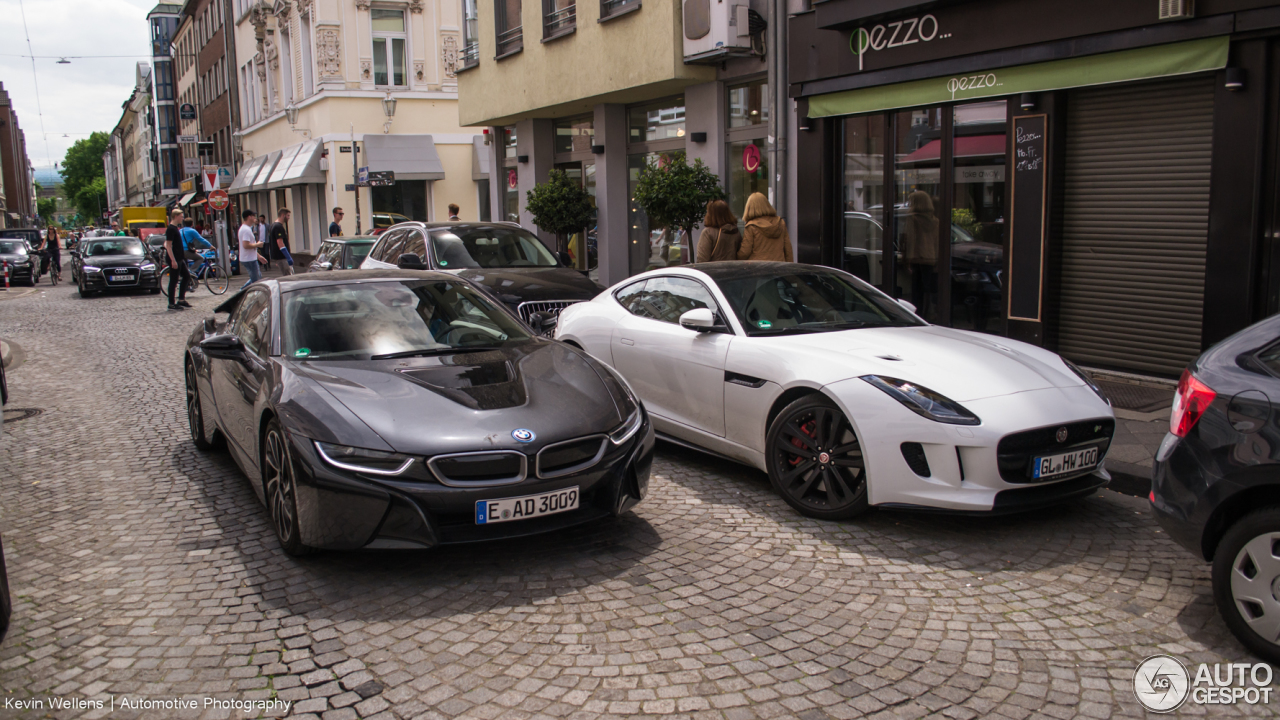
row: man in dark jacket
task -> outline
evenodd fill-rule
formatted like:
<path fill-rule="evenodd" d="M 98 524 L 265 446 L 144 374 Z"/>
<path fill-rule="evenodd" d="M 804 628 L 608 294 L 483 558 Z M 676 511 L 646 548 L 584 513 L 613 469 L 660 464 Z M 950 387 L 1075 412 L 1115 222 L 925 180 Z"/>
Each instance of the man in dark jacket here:
<path fill-rule="evenodd" d="M 272 259 L 283 259 L 287 263 L 281 268 L 283 275 L 294 275 L 294 262 L 289 249 L 289 240 L 287 226 L 291 213 L 288 209 L 282 208 L 278 212 L 278 221 L 272 225 L 269 234 L 269 245 L 272 255 Z"/>
<path fill-rule="evenodd" d="M 169 264 L 171 270 L 167 292 L 169 310 L 181 310 L 192 306 L 184 299 L 188 286 L 193 284 L 188 268 L 185 256 L 185 244 L 181 235 L 181 229 L 185 214 L 180 209 L 174 209 L 171 214 L 171 221 L 165 232 L 163 261 Z M 175 285 L 178 293 L 175 302 Z"/>

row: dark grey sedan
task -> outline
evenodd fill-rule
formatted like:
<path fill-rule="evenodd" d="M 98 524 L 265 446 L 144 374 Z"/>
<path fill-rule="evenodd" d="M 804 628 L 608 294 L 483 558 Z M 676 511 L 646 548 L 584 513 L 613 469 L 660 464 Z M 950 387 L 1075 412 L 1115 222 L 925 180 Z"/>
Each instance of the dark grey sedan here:
<path fill-rule="evenodd" d="M 580 350 L 533 334 L 506 308 L 466 280 L 445 273 L 384 270 L 314 273 L 256 282 L 218 308 L 228 320 L 208 319 L 190 335 L 184 359 L 189 426 L 194 443 L 203 450 L 224 442 L 269 511 L 283 550 L 297 556 L 313 549 L 413 548 L 541 533 L 625 512 L 645 498 L 655 439 L 647 414 L 624 380 Z"/>
<path fill-rule="evenodd" d="M 0 238 L 0 265 L 8 268 L 10 284 L 25 284 L 34 285 L 37 279 L 39 257 L 30 249 L 25 240 L 17 238 Z"/>

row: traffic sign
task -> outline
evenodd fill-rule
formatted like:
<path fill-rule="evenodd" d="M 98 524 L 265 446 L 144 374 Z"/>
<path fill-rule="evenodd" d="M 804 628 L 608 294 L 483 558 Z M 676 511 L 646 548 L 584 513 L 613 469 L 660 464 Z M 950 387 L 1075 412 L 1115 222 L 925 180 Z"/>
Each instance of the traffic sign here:
<path fill-rule="evenodd" d="M 217 210 L 225 210 L 229 205 L 229 196 L 225 190 L 218 189 L 211 191 L 208 195 L 208 205 Z"/>
<path fill-rule="evenodd" d="M 177 135 L 177 142 L 181 144 L 194 144 L 198 142 L 198 135 Z"/>
<path fill-rule="evenodd" d="M 368 182 L 369 178 L 369 168 L 366 166 L 358 169 L 357 182 L 363 185 Z"/>

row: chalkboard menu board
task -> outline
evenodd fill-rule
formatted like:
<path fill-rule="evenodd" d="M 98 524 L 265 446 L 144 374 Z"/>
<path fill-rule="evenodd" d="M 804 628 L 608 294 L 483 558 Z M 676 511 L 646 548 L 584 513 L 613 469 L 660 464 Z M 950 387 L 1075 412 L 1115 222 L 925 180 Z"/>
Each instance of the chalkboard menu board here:
<path fill-rule="evenodd" d="M 1013 151 L 1012 155 L 1009 269 L 1007 288 L 1009 306 L 1008 317 L 1013 320 L 1041 321 L 1041 301 L 1043 278 L 1045 227 L 1047 114 L 1013 118 Z"/>

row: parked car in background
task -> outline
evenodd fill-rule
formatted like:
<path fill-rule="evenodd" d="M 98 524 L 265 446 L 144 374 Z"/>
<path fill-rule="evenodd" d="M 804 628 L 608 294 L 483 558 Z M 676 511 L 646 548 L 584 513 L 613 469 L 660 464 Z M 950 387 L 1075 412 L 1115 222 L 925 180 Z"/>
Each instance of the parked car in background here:
<path fill-rule="evenodd" d="M 135 238 L 122 236 L 85 240 L 77 249 L 69 251 L 71 258 L 71 275 L 82 298 L 107 290 L 146 289 L 154 294 L 160 292 L 159 268 L 141 241 Z"/>
<path fill-rule="evenodd" d="M 538 313 L 545 312 L 554 316 L 569 305 L 594 298 L 603 288 L 549 251 L 532 233 L 512 223 L 411 223 L 400 224 L 381 235 L 361 265 L 361 269 L 426 269 L 450 272 L 475 283 L 515 312 L 536 331 L 535 322 Z"/>
<path fill-rule="evenodd" d="M 579 350 L 533 335 L 505 308 L 466 280 L 445 273 L 392 271 L 309 273 L 255 283 L 216 309 L 230 314 L 225 323 L 209 318 L 191 333 L 184 356 L 187 413 L 192 440 L 201 450 L 223 441 L 269 511 L 283 550 L 296 556 L 312 549 L 415 548 L 542 533 L 625 512 L 646 495 L 654 445 L 653 434 L 643 407 L 617 375 Z"/>
<path fill-rule="evenodd" d="M 377 239 L 376 236 L 357 236 L 353 237 L 334 237 L 323 241 L 319 250 L 308 268 L 309 272 L 354 269 L 358 269 Z"/>
<path fill-rule="evenodd" d="M 1052 352 L 1017 341 L 931 325 L 918 318 L 909 306 L 836 269 L 794 263 L 716 262 L 646 272 L 623 281 L 595 299 L 564 309 L 554 335 L 616 369 L 644 402 L 660 437 L 767 471 L 776 491 L 801 514 L 822 519 L 848 519 L 874 506 L 968 512 L 1015 512 L 1086 496 L 1109 482 L 1102 466 L 1115 429 L 1114 412 L 1103 394 L 1080 370 Z"/>
<path fill-rule="evenodd" d="M 384 213 L 372 213 L 371 220 L 373 226 L 371 231 L 371 235 L 376 236 L 393 226 L 400 223 L 411 222 L 411 217 L 396 213 L 386 212 Z"/>
<path fill-rule="evenodd" d="M 1280 663 L 1280 404 L 1280 316 L 1273 316 L 1233 335 L 1202 354 L 1182 374 L 1173 405 L 1169 431 L 1160 446 L 1154 463 L 1151 502 L 1157 519 L 1170 536 L 1203 560 L 1212 562 L 1212 587 L 1216 604 L 1227 626 L 1246 647 L 1271 663 Z"/>
<path fill-rule="evenodd" d="M 0 264 L 8 268 L 10 284 L 24 283 L 30 285 L 35 285 L 39 266 L 39 258 L 23 238 L 6 238 L 0 237 Z"/>

